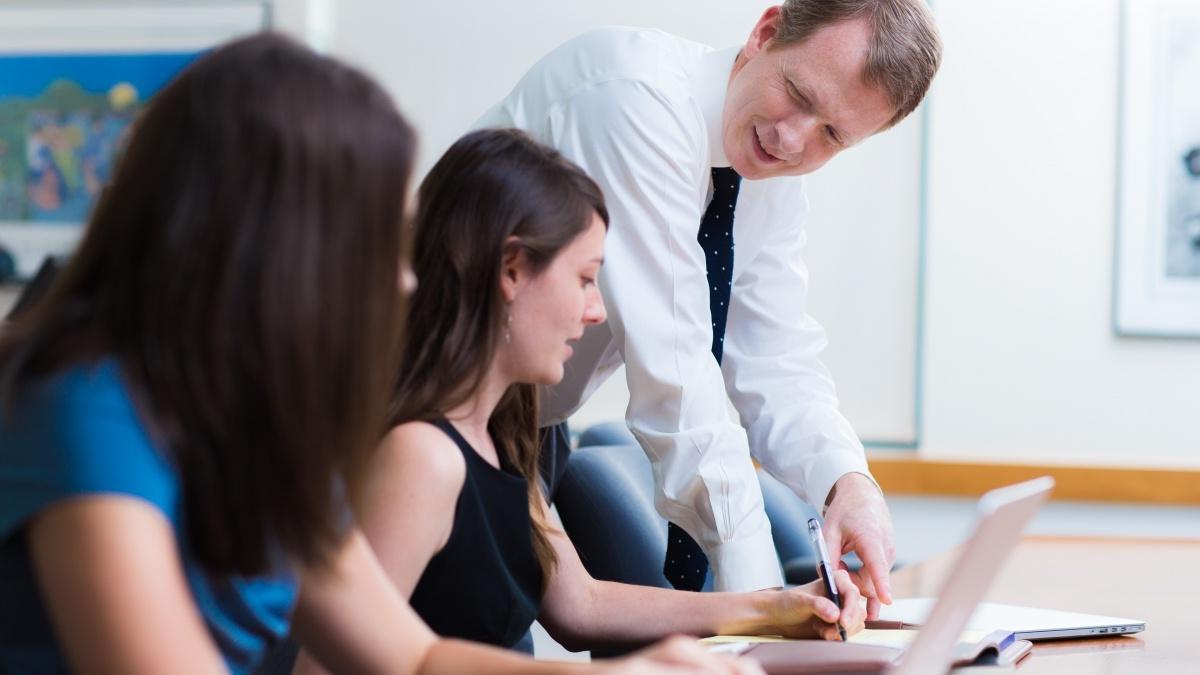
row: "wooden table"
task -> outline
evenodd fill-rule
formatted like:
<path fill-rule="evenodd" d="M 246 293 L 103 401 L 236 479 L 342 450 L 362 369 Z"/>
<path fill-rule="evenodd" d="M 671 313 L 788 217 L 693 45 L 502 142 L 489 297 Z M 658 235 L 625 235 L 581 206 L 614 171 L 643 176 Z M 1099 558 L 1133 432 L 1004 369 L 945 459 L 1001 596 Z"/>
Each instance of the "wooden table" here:
<path fill-rule="evenodd" d="M 1031 655 L 1019 664 L 1022 675 L 1045 673 L 1068 675 L 1076 673 L 1200 675 L 1200 541 L 1106 539 L 1055 537 L 1026 537 L 1013 552 L 987 596 L 988 601 L 1142 619 L 1147 630 L 1134 636 L 1037 642 Z M 947 569 L 957 556 L 952 552 L 893 573 L 892 582 L 895 597 L 935 596 Z"/>

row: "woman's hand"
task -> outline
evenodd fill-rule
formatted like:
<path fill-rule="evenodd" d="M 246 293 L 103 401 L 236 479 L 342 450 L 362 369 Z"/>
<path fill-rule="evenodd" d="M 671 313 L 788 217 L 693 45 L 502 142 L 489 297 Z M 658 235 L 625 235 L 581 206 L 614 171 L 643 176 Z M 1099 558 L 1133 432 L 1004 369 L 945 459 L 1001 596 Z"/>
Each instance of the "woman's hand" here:
<path fill-rule="evenodd" d="M 841 597 L 842 607 L 840 611 L 832 601 L 825 597 L 823 583 L 819 580 L 809 584 L 780 591 L 774 591 L 766 607 L 767 614 L 766 625 L 753 630 L 755 634 L 778 634 L 786 637 L 801 638 L 818 637 L 827 640 L 839 640 L 837 623 L 844 628 L 848 635 L 863 629 L 866 613 L 861 594 L 845 570 L 839 570 L 833 576 Z"/>
<path fill-rule="evenodd" d="M 695 674 L 718 675 L 765 675 L 759 664 L 747 659 L 738 659 L 725 655 L 712 653 L 694 639 L 681 636 L 674 636 L 624 658 L 594 663 L 593 672 L 597 675 L 674 675 Z"/>

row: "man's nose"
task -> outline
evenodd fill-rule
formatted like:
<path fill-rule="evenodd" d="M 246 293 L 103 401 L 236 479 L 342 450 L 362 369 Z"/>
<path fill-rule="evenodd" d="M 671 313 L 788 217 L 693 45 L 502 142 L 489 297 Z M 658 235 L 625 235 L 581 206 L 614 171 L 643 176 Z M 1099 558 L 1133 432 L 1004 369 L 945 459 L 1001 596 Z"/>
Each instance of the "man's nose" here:
<path fill-rule="evenodd" d="M 781 120 L 776 126 L 776 132 L 779 144 L 778 151 L 783 155 L 782 159 L 791 159 L 803 154 L 806 145 L 815 127 L 815 120 L 811 116 L 798 114 Z"/>

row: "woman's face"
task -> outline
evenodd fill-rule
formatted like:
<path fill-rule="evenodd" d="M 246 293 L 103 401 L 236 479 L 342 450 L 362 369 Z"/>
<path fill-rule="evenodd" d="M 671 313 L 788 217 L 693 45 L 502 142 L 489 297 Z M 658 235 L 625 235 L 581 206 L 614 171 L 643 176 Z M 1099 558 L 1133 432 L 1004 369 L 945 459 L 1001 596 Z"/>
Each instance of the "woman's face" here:
<path fill-rule="evenodd" d="M 563 365 L 573 353 L 571 344 L 581 337 L 586 326 L 603 322 L 607 316 L 597 284 L 597 279 L 603 260 L 603 247 L 606 230 L 602 220 L 594 213 L 589 227 L 562 249 L 546 268 L 536 275 L 524 274 L 514 287 L 511 305 L 510 341 L 501 346 L 515 381 L 536 384 L 556 384 L 563 378 Z"/>

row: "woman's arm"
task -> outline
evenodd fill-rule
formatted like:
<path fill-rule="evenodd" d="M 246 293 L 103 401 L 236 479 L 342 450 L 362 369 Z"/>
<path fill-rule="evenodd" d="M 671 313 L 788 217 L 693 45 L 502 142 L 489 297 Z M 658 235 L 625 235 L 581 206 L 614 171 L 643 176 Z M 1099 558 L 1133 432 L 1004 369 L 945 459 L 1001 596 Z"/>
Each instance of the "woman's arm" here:
<path fill-rule="evenodd" d="M 429 562 L 448 542 L 453 526 L 457 502 L 465 481 L 466 464 L 460 450 L 446 434 L 435 426 L 421 422 L 409 422 L 394 428 L 383 439 L 372 460 L 363 490 L 362 511 L 359 515 L 360 526 L 383 569 L 404 598 L 409 598 Z"/>
<path fill-rule="evenodd" d="M 696 593 L 594 580 L 586 570 L 566 534 L 560 530 L 549 535 L 559 560 L 543 598 L 540 620 L 551 635 L 569 649 L 580 650 L 606 645 L 644 644 L 674 633 L 704 636 L 719 634 L 768 634 L 795 637 L 819 637 L 829 640 L 837 639 L 837 630 L 833 622 L 840 620 L 849 633 L 862 629 L 865 616 L 860 594 L 843 570 L 836 577 L 844 608 L 840 613 L 834 603 L 825 598 L 820 582 L 781 591 L 763 591 L 748 593 Z"/>
<path fill-rule="evenodd" d="M 292 633 L 311 657 L 302 652 L 296 673 L 312 667 L 318 673 L 317 662 L 338 673 L 415 673 L 438 638 L 414 613 L 392 585 L 374 557 L 361 533 L 356 531 L 350 535 L 328 570 L 301 572 L 301 588 L 292 623 Z"/>
<path fill-rule="evenodd" d="M 360 526 L 370 545 L 373 560 L 379 561 L 368 571 L 358 554 L 349 554 L 348 562 L 365 566 L 359 573 L 369 575 L 382 573 L 410 614 L 407 602 L 429 561 L 447 542 L 451 531 L 458 497 L 465 479 L 466 468 L 461 453 L 445 433 L 430 424 L 412 422 L 398 426 L 386 435 L 373 457 L 364 488 L 362 512 L 359 516 Z M 315 675 L 325 672 L 311 655 L 301 650 L 292 675 Z M 432 632 L 418 619 L 419 631 L 433 638 Z M 324 617 L 338 625 L 351 617 Z M 307 586 L 329 582 L 317 576 Z M 361 645 L 362 649 L 371 649 L 371 645 Z M 326 606 L 337 607 L 331 600 Z M 385 639 L 391 641 L 390 633 Z"/>
<path fill-rule="evenodd" d="M 626 659 L 600 664 L 574 664 L 534 661 L 513 652 L 458 640 L 439 640 L 407 605 L 372 554 L 364 537 L 357 531 L 350 536 L 330 571 L 302 573 L 302 588 L 292 630 L 307 650 L 323 664 L 338 673 L 374 673 L 435 675 L 465 673 L 520 673 L 531 675 L 626 673 L 653 675 L 696 673 L 751 675 L 762 672 L 752 664 L 709 654 L 692 641 L 676 639 Z"/>
<path fill-rule="evenodd" d="M 187 583 L 171 524 L 157 508 L 136 497 L 105 494 L 70 498 L 47 508 L 30 522 L 27 532 L 31 561 L 60 646 L 73 673 L 224 673 L 228 671 L 204 624 Z"/>

